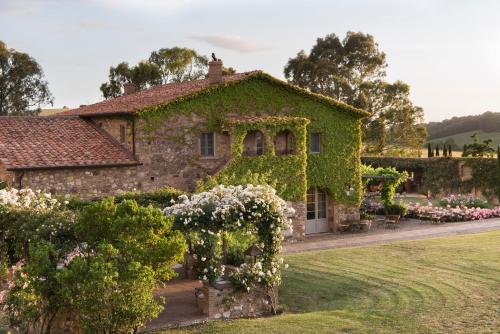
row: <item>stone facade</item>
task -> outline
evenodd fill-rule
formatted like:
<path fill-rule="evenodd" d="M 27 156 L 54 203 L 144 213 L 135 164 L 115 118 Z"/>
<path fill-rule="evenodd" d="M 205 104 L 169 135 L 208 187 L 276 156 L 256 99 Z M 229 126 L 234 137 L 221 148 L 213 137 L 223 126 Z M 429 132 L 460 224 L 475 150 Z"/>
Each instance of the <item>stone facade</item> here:
<path fill-rule="evenodd" d="M 37 170 L 16 172 L 21 182 L 22 187 L 37 190 L 47 191 L 56 194 L 67 194 L 76 196 L 83 199 L 89 199 L 117 194 L 121 191 L 131 191 L 139 188 L 140 184 L 137 177 L 141 175 L 137 167 L 114 167 L 110 168 L 90 168 L 68 169 Z"/>
<path fill-rule="evenodd" d="M 215 283 L 215 286 L 211 286 L 205 281 L 203 287 L 196 291 L 196 296 L 199 310 L 210 319 L 231 319 L 245 317 L 254 317 L 272 313 L 272 305 L 268 292 L 263 288 L 256 288 L 248 292 L 236 291 L 233 286 L 229 281 L 224 281 Z"/>
<path fill-rule="evenodd" d="M 342 222 L 350 220 L 360 220 L 360 216 L 359 207 L 352 205 L 340 204 L 332 202 L 329 202 L 328 209 L 328 221 L 329 227 L 331 232 L 336 232 L 339 225 Z"/>
<path fill-rule="evenodd" d="M 176 115 L 160 126 L 152 134 L 141 130 L 140 124 L 136 125 L 137 129 L 135 141 L 135 154 L 142 165 L 138 167 L 139 173 L 140 190 L 147 191 L 169 186 L 185 191 L 193 191 L 196 185 L 196 181 L 204 178 L 208 175 L 213 175 L 222 169 L 231 159 L 231 145 L 229 133 L 214 133 L 214 157 L 200 157 L 200 140 L 202 132 L 208 132 L 206 124 L 204 120 L 194 115 L 190 117 L 180 115 Z"/>
<path fill-rule="evenodd" d="M 305 226 L 307 210 L 306 202 L 288 202 L 288 206 L 293 208 L 295 211 L 294 215 L 289 217 L 292 221 L 292 225 L 293 231 L 291 235 L 286 237 L 291 237 L 295 240 L 304 240 L 306 235 L 305 232 Z"/>
<path fill-rule="evenodd" d="M 118 142 L 126 148 L 132 152 L 134 151 L 134 122 L 133 118 L 127 117 L 97 117 L 92 120 L 97 126 L 104 130 L 110 135 Z"/>

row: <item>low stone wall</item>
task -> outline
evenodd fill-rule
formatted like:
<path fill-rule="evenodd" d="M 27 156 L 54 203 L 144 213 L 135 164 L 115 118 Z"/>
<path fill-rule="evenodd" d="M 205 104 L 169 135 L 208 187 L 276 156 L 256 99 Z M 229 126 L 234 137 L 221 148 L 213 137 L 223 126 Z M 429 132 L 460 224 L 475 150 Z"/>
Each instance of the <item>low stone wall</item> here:
<path fill-rule="evenodd" d="M 231 282 L 227 281 L 222 281 L 215 284 L 215 286 L 210 286 L 208 282 L 204 282 L 203 287 L 196 291 L 196 296 L 199 310 L 210 319 L 231 319 L 245 317 L 254 317 L 272 313 L 272 304 L 267 292 L 264 288 L 256 288 L 248 292 L 236 291 Z"/>

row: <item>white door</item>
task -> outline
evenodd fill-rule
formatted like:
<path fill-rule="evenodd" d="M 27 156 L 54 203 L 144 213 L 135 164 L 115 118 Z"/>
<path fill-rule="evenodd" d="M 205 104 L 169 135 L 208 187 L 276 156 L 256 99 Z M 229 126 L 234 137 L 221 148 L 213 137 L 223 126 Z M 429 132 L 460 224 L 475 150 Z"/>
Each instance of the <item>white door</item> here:
<path fill-rule="evenodd" d="M 327 214 L 327 194 L 323 191 L 316 188 L 312 188 L 308 190 L 307 197 L 307 213 L 306 230 L 306 234 L 324 233 L 329 231 L 328 225 Z"/>

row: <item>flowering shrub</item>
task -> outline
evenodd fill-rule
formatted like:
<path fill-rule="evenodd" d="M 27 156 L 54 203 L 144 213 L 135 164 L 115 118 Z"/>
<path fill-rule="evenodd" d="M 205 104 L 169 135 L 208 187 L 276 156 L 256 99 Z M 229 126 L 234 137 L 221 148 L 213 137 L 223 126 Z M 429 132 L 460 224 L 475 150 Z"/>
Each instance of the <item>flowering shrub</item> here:
<path fill-rule="evenodd" d="M 52 197 L 50 193 L 43 193 L 40 191 L 34 191 L 30 189 L 19 189 L 21 190 L 13 188 L 9 189 L 0 189 L 0 206 L 7 206 L 20 208 L 45 209 L 51 209 L 56 207 L 60 205 L 59 201 Z"/>
<path fill-rule="evenodd" d="M 436 207 L 431 204 L 424 206 L 418 204 L 411 204 L 408 206 L 409 216 L 416 217 L 437 217 L 442 221 L 453 222 L 477 220 L 500 217 L 500 207 L 492 209 L 488 209 L 476 207 L 469 208 L 461 206 L 452 207 L 449 205 L 446 207 Z"/>
<path fill-rule="evenodd" d="M 485 200 L 475 197 L 469 194 L 453 194 L 448 196 L 441 199 L 439 204 L 445 207 L 448 206 L 455 207 L 460 206 L 458 207 L 477 208 L 485 208 L 489 205 Z"/>
<path fill-rule="evenodd" d="M 262 284 L 270 288 L 278 286 L 282 282 L 279 268 L 280 264 L 276 257 L 280 250 L 284 231 L 290 227 L 289 221 L 286 217 L 290 210 L 287 206 L 285 201 L 276 195 L 276 191 L 268 185 L 226 186 L 218 185 L 209 191 L 189 196 L 183 195 L 178 198 L 180 202 L 164 209 L 164 214 L 175 217 L 175 223 L 178 228 L 190 233 L 196 232 L 192 239 L 194 256 L 197 260 L 196 269 L 200 279 L 207 280 L 212 283 L 223 274 L 224 270 L 221 259 L 222 233 L 227 231 L 242 230 L 249 234 L 253 234 L 259 237 L 259 246 L 262 250 L 262 254 L 253 266 L 244 263 L 233 273 L 232 278 L 236 286 L 248 291 L 256 284 Z"/>
<path fill-rule="evenodd" d="M 164 216 L 161 210 L 151 207 L 140 207 L 134 200 L 125 200 L 116 205 L 114 197 L 88 204 L 76 213 L 46 195 L 28 190 L 2 192 L 2 204 L 0 208 L 0 260 L 7 262 L 15 278 L 8 280 L 7 291 L 0 291 L 0 302 L 4 304 L 11 323 L 15 325 L 15 332 L 26 332 L 31 328 L 46 333 L 59 312 L 70 311 L 80 326 L 82 333 L 132 333 L 147 321 L 157 316 L 162 308 L 160 302 L 153 297 L 153 290 L 174 276 L 173 264 L 181 260 L 186 247 L 181 231 L 172 231 L 173 219 Z"/>

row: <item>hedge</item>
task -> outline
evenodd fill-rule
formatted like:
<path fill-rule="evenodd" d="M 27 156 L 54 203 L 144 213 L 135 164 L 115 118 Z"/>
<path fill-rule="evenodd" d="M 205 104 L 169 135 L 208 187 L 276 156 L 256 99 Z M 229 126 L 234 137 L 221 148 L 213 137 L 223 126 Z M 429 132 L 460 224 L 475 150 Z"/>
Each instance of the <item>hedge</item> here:
<path fill-rule="evenodd" d="M 480 189 L 485 196 L 491 198 L 500 194 L 496 194 L 496 190 L 498 183 L 497 159 L 491 158 L 463 158 L 445 157 L 423 158 L 403 158 L 381 157 L 362 157 L 362 163 L 376 167 L 394 167 L 399 170 L 411 170 L 420 169 L 423 171 L 422 180 L 423 191 L 434 193 L 459 193 L 470 192 L 474 189 Z M 468 180 L 462 181 L 459 172 L 459 168 L 462 163 L 472 169 L 472 178 Z"/>

